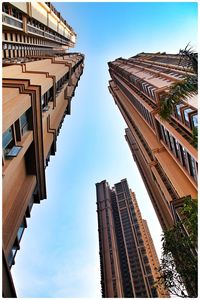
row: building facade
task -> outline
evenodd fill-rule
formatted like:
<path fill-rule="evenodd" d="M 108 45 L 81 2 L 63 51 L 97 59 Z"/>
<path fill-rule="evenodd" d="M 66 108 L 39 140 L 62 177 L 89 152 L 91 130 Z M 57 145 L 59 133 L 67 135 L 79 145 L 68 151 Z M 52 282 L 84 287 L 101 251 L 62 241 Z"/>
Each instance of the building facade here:
<path fill-rule="evenodd" d="M 102 296 L 108 298 L 140 298 L 163 297 L 169 297 L 168 292 L 161 287 L 157 288 L 154 287 L 154 282 L 159 275 L 157 270 L 159 263 L 152 239 L 146 221 L 142 219 L 135 195 L 129 188 L 127 180 L 123 179 L 111 189 L 109 185 L 105 180 L 96 184 L 97 200 L 98 227 L 99 235 L 100 258 L 101 276 Z"/>
<path fill-rule="evenodd" d="M 74 45 L 76 35 L 71 28 L 62 18 L 49 3 L 22 3 L 3 3 L 3 45 L 13 44 L 15 48 L 10 49 L 3 58 L 2 83 L 3 107 L 2 140 L 3 202 L 3 297 L 17 297 L 10 270 L 15 261 L 16 252 L 20 249 L 20 241 L 24 230 L 27 226 L 26 220 L 30 215 L 33 204 L 47 197 L 45 171 L 51 155 L 55 155 L 57 137 L 66 115 L 70 115 L 72 98 L 83 70 L 84 64 L 84 56 L 79 53 L 67 53 L 66 49 Z M 27 23 L 29 19 L 36 23 L 44 21 L 45 11 L 49 20 L 45 28 L 46 35 L 48 30 L 52 33 L 53 22 L 57 19 L 57 35 L 54 27 L 55 38 L 53 44 L 54 49 L 58 48 L 60 52 L 52 51 L 50 37 L 40 37 L 37 31 L 28 31 Z M 17 48 L 21 42 L 19 36 L 24 36 L 23 44 L 25 48 Z M 49 47 L 45 53 L 42 49 L 42 42 Z M 22 29 L 18 28 L 18 24 L 23 24 Z M 13 40 L 17 36 L 20 40 Z M 15 19 L 22 18 L 21 22 Z M 32 38 L 33 45 L 29 44 Z M 25 12 L 25 8 L 30 9 Z M 7 39 L 4 38 L 7 33 Z M 27 47 L 31 46 L 32 50 Z"/>
<path fill-rule="evenodd" d="M 76 41 L 76 34 L 72 28 L 50 2 L 37 2 L 4 2 L 2 6 L 2 18 L 3 32 L 2 36 L 3 50 L 2 49 L 3 64 L 10 61 L 17 62 L 27 60 L 28 56 L 37 55 L 48 55 L 64 53 L 69 48 L 74 46 Z"/>
<path fill-rule="evenodd" d="M 198 127 L 197 104 L 197 97 L 194 96 L 186 100 L 181 99 L 174 109 L 168 121 L 162 119 L 159 114 L 160 104 L 160 99 L 163 95 L 168 93 L 171 84 L 184 79 L 186 75 L 194 76 L 190 63 L 185 59 L 181 61 L 179 55 L 160 53 L 155 54 L 151 53 L 142 53 L 128 59 L 119 58 L 112 62 L 108 62 L 109 70 L 112 79 L 109 83 L 109 89 L 116 103 L 128 126 L 125 136 L 148 192 L 154 208 L 163 230 L 169 228 L 180 217 L 179 213 L 179 209 L 183 204 L 184 197 L 189 196 L 193 198 L 197 198 L 197 150 L 193 144 L 193 130 Z"/>

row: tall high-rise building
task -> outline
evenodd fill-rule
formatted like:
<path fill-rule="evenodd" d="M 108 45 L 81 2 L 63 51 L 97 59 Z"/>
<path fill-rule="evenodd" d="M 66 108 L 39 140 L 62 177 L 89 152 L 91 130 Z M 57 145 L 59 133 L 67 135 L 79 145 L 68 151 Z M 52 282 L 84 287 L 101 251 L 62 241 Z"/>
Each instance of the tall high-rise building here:
<path fill-rule="evenodd" d="M 66 49 L 74 45 L 76 35 L 72 29 L 50 3 L 24 2 L 11 3 L 3 2 L 3 78 L 2 83 L 3 105 L 2 144 L 3 164 L 2 168 L 3 174 L 3 297 L 17 297 L 10 270 L 15 261 L 15 256 L 20 247 L 20 241 L 24 230 L 27 226 L 26 219 L 30 214 L 33 203 L 37 203 L 46 198 L 46 191 L 45 170 L 51 155 L 55 155 L 56 149 L 56 141 L 65 116 L 71 113 L 71 101 L 84 67 L 84 56 L 79 53 L 66 53 Z"/>
<path fill-rule="evenodd" d="M 67 49 L 75 45 L 76 35 L 72 28 L 50 2 L 39 2 L 34 1 L 30 2 L 4 2 L 2 6 L 2 19 L 3 31 L 2 35 L 3 49 L 2 53 L 3 63 L 10 62 L 10 61 L 15 62 L 25 61 L 30 58 L 27 56 L 38 55 L 48 55 L 65 53 Z"/>
<path fill-rule="evenodd" d="M 170 227 L 176 220 L 180 218 L 180 208 L 183 204 L 184 197 L 189 196 L 193 198 L 197 198 L 197 150 L 193 143 L 193 130 L 198 127 L 197 104 L 197 96 L 190 97 L 186 100 L 181 99 L 176 105 L 168 121 L 163 119 L 159 116 L 160 100 L 163 95 L 168 93 L 170 85 L 184 79 L 187 75 L 194 76 L 193 70 L 190 63 L 189 59 L 185 58 L 181 60 L 179 55 L 168 54 L 164 53 L 142 53 L 128 59 L 119 58 L 112 62 L 108 62 L 109 70 L 112 79 L 109 83 L 109 89 L 116 103 L 128 126 L 125 136 L 144 182 L 161 225 L 164 230 Z"/>
<path fill-rule="evenodd" d="M 159 266 L 159 263 L 155 249 L 146 221 L 142 219 L 135 195 L 129 188 L 127 180 L 123 179 L 111 189 L 106 180 L 96 184 L 97 198 L 98 229 L 99 233 L 100 258 L 101 274 L 102 297 L 110 298 L 124 298 L 169 297 L 168 292 L 161 287 L 157 288 L 154 287 L 154 282 L 159 275 L 157 270 Z"/>

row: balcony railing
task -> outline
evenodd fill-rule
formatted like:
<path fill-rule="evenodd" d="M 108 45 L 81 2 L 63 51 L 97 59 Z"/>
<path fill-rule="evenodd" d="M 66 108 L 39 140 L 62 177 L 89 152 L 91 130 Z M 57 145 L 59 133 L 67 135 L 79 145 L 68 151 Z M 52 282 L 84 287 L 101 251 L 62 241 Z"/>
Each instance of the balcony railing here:
<path fill-rule="evenodd" d="M 3 13 L 2 14 L 2 23 L 4 23 L 18 28 L 23 29 L 23 21 L 20 20 L 15 18 L 16 17 L 13 17 L 10 15 Z"/>
<path fill-rule="evenodd" d="M 178 199 L 179 197 L 173 186 L 163 169 L 159 163 L 158 162 L 155 166 L 155 167 L 167 189 L 169 193 L 173 200 Z"/>
<path fill-rule="evenodd" d="M 169 124 L 184 138 L 185 138 L 192 146 L 193 142 L 192 134 L 189 132 L 184 128 L 177 122 L 176 122 L 174 118 L 172 120 L 172 117 L 169 121 Z"/>
<path fill-rule="evenodd" d="M 58 42 L 65 44 L 68 44 L 68 41 L 64 39 L 53 34 L 39 28 L 29 24 L 27 25 L 28 31 L 29 32 L 30 32 L 47 38 L 55 41 Z"/>
<path fill-rule="evenodd" d="M 40 35 L 40 36 L 44 36 L 44 31 L 38 28 L 33 27 L 35 26 L 27 25 L 28 32 L 34 33 Z"/>
<path fill-rule="evenodd" d="M 69 42 L 65 40 L 50 33 L 46 32 L 44 32 L 44 36 L 51 39 L 52 40 L 56 41 L 57 42 L 64 43 L 62 44 L 66 44 Z"/>

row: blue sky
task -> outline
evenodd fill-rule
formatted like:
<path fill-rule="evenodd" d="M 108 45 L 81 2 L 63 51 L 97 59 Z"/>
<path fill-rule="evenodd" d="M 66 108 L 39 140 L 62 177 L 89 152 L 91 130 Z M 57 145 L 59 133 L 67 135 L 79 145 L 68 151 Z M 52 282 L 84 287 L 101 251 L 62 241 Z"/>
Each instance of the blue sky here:
<path fill-rule="evenodd" d="M 34 205 L 28 225 L 21 242 L 21 250 L 17 252 L 16 263 L 12 270 L 17 292 L 19 297 L 45 298 L 74 297 L 100 297 L 99 247 L 98 242 L 95 183 L 106 179 L 111 185 L 127 177 L 131 189 L 135 192 L 143 217 L 147 220 L 158 253 L 160 256 L 160 239 L 161 229 L 157 220 L 150 201 L 124 136 L 125 123 L 107 88 L 109 78 L 107 62 L 120 57 L 127 58 L 141 52 L 163 52 L 176 53 L 189 42 L 195 49 L 197 44 L 197 3 L 86 3 L 54 3 L 56 8 L 73 28 L 77 34 L 77 46 L 70 51 L 77 51 L 85 54 L 85 68 L 72 101 L 71 115 L 65 118 L 57 143 L 57 151 L 55 157 L 52 156 L 46 173 L 48 194 L 47 200 L 43 200 L 40 205 Z"/>

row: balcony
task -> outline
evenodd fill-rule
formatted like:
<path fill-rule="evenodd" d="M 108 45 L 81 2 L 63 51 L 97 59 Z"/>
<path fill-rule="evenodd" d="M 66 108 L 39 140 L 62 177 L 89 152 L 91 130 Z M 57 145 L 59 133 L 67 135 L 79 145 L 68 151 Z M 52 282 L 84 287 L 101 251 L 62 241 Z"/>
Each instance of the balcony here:
<path fill-rule="evenodd" d="M 67 44 L 68 46 L 68 41 L 61 38 L 48 32 L 44 32 L 43 36 L 44 34 L 44 38 L 45 37 L 49 39 L 53 40 L 62 44 Z"/>
<path fill-rule="evenodd" d="M 174 200 L 179 198 L 179 197 L 173 186 L 163 169 L 159 163 L 158 162 L 155 166 L 155 167 L 161 178 L 170 195 L 173 201 Z"/>
<path fill-rule="evenodd" d="M 27 27 L 28 32 L 30 32 L 44 37 L 44 31 L 41 29 L 40 29 L 28 24 Z"/>
<path fill-rule="evenodd" d="M 36 34 L 42 37 L 44 37 L 48 39 L 50 39 L 54 41 L 58 42 L 62 44 L 66 44 L 68 45 L 69 43 L 67 39 L 64 39 L 46 31 L 43 29 L 39 29 L 41 28 L 32 25 L 28 23 L 27 26 L 28 33 L 29 32 L 33 34 Z"/>
<path fill-rule="evenodd" d="M 21 30 L 23 29 L 23 21 L 20 20 L 10 15 L 3 13 L 2 14 L 2 22 L 4 25 L 8 25 L 9 27 L 9 25 L 17 28 Z"/>
<path fill-rule="evenodd" d="M 192 145 L 193 145 L 193 141 L 192 134 L 188 131 L 182 126 L 173 118 L 172 120 L 172 118 L 168 121 L 171 126 L 184 138 Z"/>

